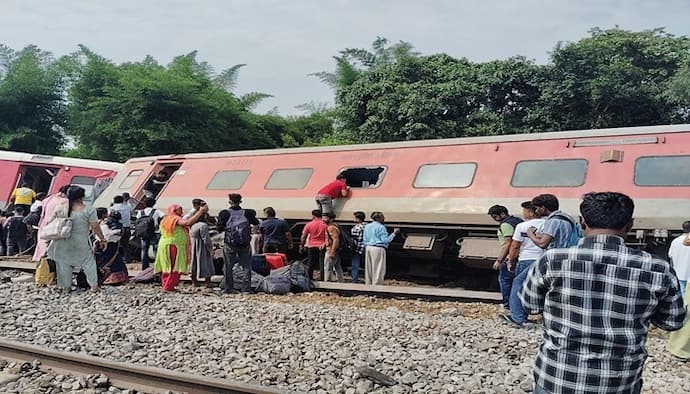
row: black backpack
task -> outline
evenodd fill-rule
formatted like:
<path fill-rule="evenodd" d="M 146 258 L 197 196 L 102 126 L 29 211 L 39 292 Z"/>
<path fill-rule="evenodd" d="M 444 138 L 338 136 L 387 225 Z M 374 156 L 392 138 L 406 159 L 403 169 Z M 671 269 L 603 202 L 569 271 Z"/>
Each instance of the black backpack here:
<path fill-rule="evenodd" d="M 230 214 L 225 227 L 225 234 L 224 243 L 232 247 L 245 247 L 250 245 L 251 235 L 250 224 L 245 215 L 245 210 L 243 209 L 238 210 L 230 209 L 229 212 Z"/>
<path fill-rule="evenodd" d="M 149 215 L 145 215 L 145 210 L 142 211 L 142 215 L 136 219 L 135 226 L 135 236 L 143 240 L 148 241 L 155 239 L 155 235 L 156 225 L 153 216 L 155 209 L 152 209 Z"/>
<path fill-rule="evenodd" d="M 339 247 L 337 251 L 338 254 L 342 260 L 347 260 L 351 259 L 356 252 L 357 246 L 355 242 L 347 231 L 346 231 L 341 227 L 336 224 L 333 224 L 338 228 L 339 232 Z M 327 233 L 329 238 L 330 238 L 330 234 Z"/>
<path fill-rule="evenodd" d="M 27 237 L 28 233 L 27 227 L 25 223 L 23 222 L 24 218 L 20 217 L 13 216 L 8 219 L 7 234 L 8 238 L 19 239 L 23 239 Z"/>

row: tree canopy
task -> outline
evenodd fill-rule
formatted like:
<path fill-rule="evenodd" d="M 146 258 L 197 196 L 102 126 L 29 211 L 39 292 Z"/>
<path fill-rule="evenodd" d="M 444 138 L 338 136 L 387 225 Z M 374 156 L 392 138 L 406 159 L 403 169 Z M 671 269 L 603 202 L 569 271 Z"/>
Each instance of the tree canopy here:
<path fill-rule="evenodd" d="M 408 42 L 391 42 L 379 36 L 369 49 L 345 48 L 334 57 L 334 70 L 311 73 L 334 89 L 335 107 L 312 102 L 298 106 L 303 115 L 281 116 L 274 110 L 261 114 L 254 112 L 257 104 L 271 95 L 263 92 L 236 93 L 236 86 L 243 63 L 218 72 L 192 52 L 177 57 L 165 66 L 152 58 L 117 64 L 81 45 L 76 52 L 59 58 L 32 45 L 17 51 L 0 44 L 0 149 L 123 161 L 131 157 L 160 154 L 406 140 L 677 123 L 690 121 L 690 38 L 670 35 L 662 29 L 634 32 L 617 28 L 605 30 L 594 28 L 580 41 L 556 44 L 545 65 L 520 56 L 480 63 L 443 54 L 422 55 Z"/>

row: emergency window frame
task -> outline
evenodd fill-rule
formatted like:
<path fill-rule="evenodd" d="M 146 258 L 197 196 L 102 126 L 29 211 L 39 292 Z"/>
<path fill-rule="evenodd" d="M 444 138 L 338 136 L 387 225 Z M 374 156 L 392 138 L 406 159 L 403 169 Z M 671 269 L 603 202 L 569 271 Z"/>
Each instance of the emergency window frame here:
<path fill-rule="evenodd" d="M 412 187 L 416 189 L 465 189 L 471 187 L 474 182 L 478 168 L 478 163 L 473 161 L 469 162 L 455 162 L 451 163 L 443 162 L 426 163 L 419 166 L 415 175 L 412 182 Z M 421 172 L 423 167 L 444 166 L 452 166 L 455 165 L 473 165 L 473 170 L 469 182 L 466 186 L 417 186 L 416 183 Z"/>
<path fill-rule="evenodd" d="M 129 174 L 123 180 L 118 187 L 118 189 L 123 190 L 128 190 L 136 183 L 140 176 L 144 173 L 144 169 L 134 169 L 129 172 Z M 126 186 L 122 186 L 127 182 L 130 181 L 131 179 L 131 183 Z M 132 174 L 136 173 L 134 172 L 139 172 L 136 176 Z"/>
<path fill-rule="evenodd" d="M 369 170 L 373 170 L 381 168 L 382 170 L 378 176 L 378 182 L 375 184 L 371 184 L 367 187 L 357 186 L 353 186 L 346 182 L 347 185 L 351 188 L 364 190 L 373 189 L 379 188 L 381 186 L 388 171 L 388 166 L 384 165 L 367 165 L 363 166 L 356 166 L 344 167 L 339 170 L 338 174 L 342 174 L 346 171 L 351 170 L 362 169 Z"/>
<path fill-rule="evenodd" d="M 658 155 L 651 155 L 649 156 L 641 156 L 635 159 L 633 170 L 633 182 L 636 186 L 643 187 L 686 187 L 690 186 L 690 182 L 687 184 L 676 184 L 672 185 L 666 184 L 659 184 L 639 183 L 637 179 L 638 164 L 640 163 L 640 160 L 647 159 L 661 159 L 684 158 L 688 158 L 690 161 L 690 155 L 668 155 L 664 156 Z"/>
<path fill-rule="evenodd" d="M 300 190 L 305 189 L 312 177 L 314 172 L 314 168 L 308 167 L 304 167 L 300 168 L 280 168 L 274 169 L 264 185 L 264 190 Z M 308 171 L 308 175 L 301 186 L 301 187 L 270 187 L 271 182 L 276 175 L 280 170 L 280 172 L 301 171 Z"/>
<path fill-rule="evenodd" d="M 243 187 L 251 173 L 251 170 L 245 169 L 239 170 L 220 170 L 215 172 L 213 176 L 206 186 L 206 190 L 239 190 Z M 244 177 L 240 183 L 238 187 L 227 187 L 223 186 L 221 187 L 212 185 L 218 176 L 226 173 L 245 173 Z"/>
<path fill-rule="evenodd" d="M 557 159 L 547 159 L 525 160 L 518 161 L 515 165 L 513 171 L 511 178 L 511 186 L 517 188 L 541 188 L 545 187 L 566 188 L 582 187 L 586 182 L 589 168 L 589 160 L 582 158 L 559 158 Z M 518 169 L 522 163 L 550 163 L 555 165 L 559 162 L 566 162 L 564 161 L 577 162 L 584 162 L 584 170 L 582 173 L 582 179 L 579 184 L 557 185 L 549 184 L 545 182 L 541 184 L 529 185 L 516 185 L 515 180 Z"/>

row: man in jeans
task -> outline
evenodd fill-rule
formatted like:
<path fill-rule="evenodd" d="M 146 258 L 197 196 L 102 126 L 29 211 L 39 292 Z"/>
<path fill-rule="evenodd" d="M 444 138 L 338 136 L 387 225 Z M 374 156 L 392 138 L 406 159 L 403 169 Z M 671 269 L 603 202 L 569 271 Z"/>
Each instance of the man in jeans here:
<path fill-rule="evenodd" d="M 336 180 L 328 184 L 319 190 L 315 199 L 316 201 L 318 211 L 319 209 L 324 214 L 333 212 L 333 200 L 337 198 L 348 196 L 350 189 L 346 182 L 346 177 L 340 173 L 336 178 Z"/>
<path fill-rule="evenodd" d="M 500 245 L 498 256 L 493 265 L 493 269 L 499 271 L 498 280 L 500 289 L 502 296 L 502 303 L 505 309 L 509 309 L 509 301 L 513 280 L 515 276 L 513 271 L 509 270 L 507 264 L 507 259 L 515 228 L 522 220 L 509 214 L 508 210 L 505 206 L 495 205 L 489 209 L 488 214 L 493 220 L 500 223 L 497 233 Z"/>
<path fill-rule="evenodd" d="M 365 213 L 361 211 L 358 211 L 353 213 L 356 224 L 352 227 L 351 232 L 352 238 L 356 245 L 356 249 L 351 260 L 351 271 L 352 283 L 358 283 L 358 278 L 360 266 L 363 261 L 365 247 L 363 239 L 365 224 L 364 222 L 365 218 Z"/>
<path fill-rule="evenodd" d="M 145 208 L 137 212 L 136 219 L 138 220 L 145 216 L 152 218 L 154 224 L 155 230 L 154 236 L 150 239 L 140 238 L 141 252 L 141 256 L 142 270 L 147 269 L 153 262 L 149 255 L 149 250 L 152 245 L 155 251 L 157 247 L 158 241 L 160 237 L 159 226 L 160 222 L 165 214 L 161 211 L 155 208 L 156 200 L 150 197 L 145 197 L 144 202 Z"/>
<path fill-rule="evenodd" d="M 234 290 L 233 269 L 235 264 L 239 263 L 243 270 L 243 279 L 241 290 L 243 295 L 250 294 L 251 290 L 251 251 L 250 242 L 251 238 L 250 225 L 259 225 L 255 211 L 251 209 L 244 209 L 240 206 L 242 198 L 241 194 L 233 193 L 228 195 L 230 208 L 219 213 L 219 221 L 226 223 L 225 230 L 225 240 L 223 249 L 224 263 L 224 278 L 222 286 L 224 294 L 236 294 L 238 291 Z M 232 241 L 239 237 L 241 241 Z"/>
<path fill-rule="evenodd" d="M 686 313 L 677 279 L 669 264 L 644 251 L 626 246 L 625 239 L 633 224 L 634 202 L 621 192 L 587 193 L 579 206 L 585 237 L 574 247 L 548 250 L 530 269 L 520 295 L 523 306 L 531 314 L 543 313 L 544 327 L 543 338 L 534 364 L 535 394 L 550 393 L 624 393 L 639 394 L 642 389 L 642 373 L 647 354 L 645 345 L 650 323 L 664 330 L 672 331 L 682 328 Z"/>
<path fill-rule="evenodd" d="M 544 250 L 534 244 L 527 235 L 527 230 L 531 227 L 535 227 L 539 232 L 545 220 L 536 213 L 531 201 L 526 201 L 521 204 L 525 221 L 516 225 L 513 236 L 508 258 L 508 269 L 514 272 L 515 278 L 513 279 L 509 301 L 510 315 L 501 315 L 507 322 L 520 327 L 527 321 L 527 314 L 523 307 L 519 298 L 519 293 L 527 276 L 528 270 L 534 262 L 544 254 Z"/>

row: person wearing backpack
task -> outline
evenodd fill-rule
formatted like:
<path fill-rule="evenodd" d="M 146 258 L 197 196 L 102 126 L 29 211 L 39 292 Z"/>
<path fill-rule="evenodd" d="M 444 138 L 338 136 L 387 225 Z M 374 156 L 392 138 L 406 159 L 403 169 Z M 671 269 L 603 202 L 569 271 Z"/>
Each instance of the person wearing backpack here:
<path fill-rule="evenodd" d="M 131 229 L 130 231 L 132 211 L 130 204 L 126 203 L 122 195 L 118 195 L 114 197 L 112 206 L 110 208 L 110 212 L 119 212 L 121 217 L 122 229 L 120 243 L 120 254 L 126 263 L 131 262 L 131 256 L 129 244 L 131 236 Z"/>
<path fill-rule="evenodd" d="M 556 196 L 549 194 L 542 194 L 532 198 L 532 204 L 538 216 L 547 218 L 538 234 L 536 227 L 530 227 L 527 232 L 527 236 L 532 240 L 534 244 L 544 249 L 565 248 L 575 246 L 582 236 L 582 228 L 573 217 L 559 209 L 559 202 Z"/>
<path fill-rule="evenodd" d="M 140 239 L 141 247 L 141 257 L 142 271 L 148 268 L 153 261 L 149 256 L 149 248 L 153 245 L 155 250 L 160 236 L 159 223 L 165 214 L 161 211 L 155 208 L 156 199 L 148 197 L 143 200 L 146 208 L 137 212 L 134 228 L 135 236 Z"/>
<path fill-rule="evenodd" d="M 29 233 L 29 228 L 24 222 L 24 207 L 17 205 L 14 209 L 14 215 L 8 218 L 4 223 L 5 231 L 7 237 L 6 242 L 7 252 L 7 256 L 13 256 L 18 255 L 25 251 L 27 246 L 27 240 Z"/>
<path fill-rule="evenodd" d="M 342 270 L 340 250 L 343 246 L 341 243 L 341 236 L 342 232 L 339 226 L 334 221 L 336 216 L 333 212 L 322 213 L 322 220 L 327 225 L 327 229 L 326 233 L 327 237 L 326 242 L 323 246 L 325 250 L 324 267 L 324 281 L 329 282 L 333 269 L 335 269 L 338 283 L 344 282 L 343 270 Z"/>
<path fill-rule="evenodd" d="M 233 279 L 233 269 L 235 264 L 239 263 L 243 270 L 243 282 L 241 288 L 242 294 L 249 294 L 251 291 L 251 249 L 250 245 L 251 239 L 250 225 L 260 225 L 256 217 L 256 211 L 249 209 L 243 209 L 240 205 L 242 201 L 242 196 L 236 193 L 232 193 L 228 195 L 230 207 L 227 211 L 224 229 L 225 234 L 223 247 L 224 265 L 223 293 L 228 294 L 235 294 Z M 225 220 L 225 217 L 221 218 L 219 213 L 219 220 Z"/>

